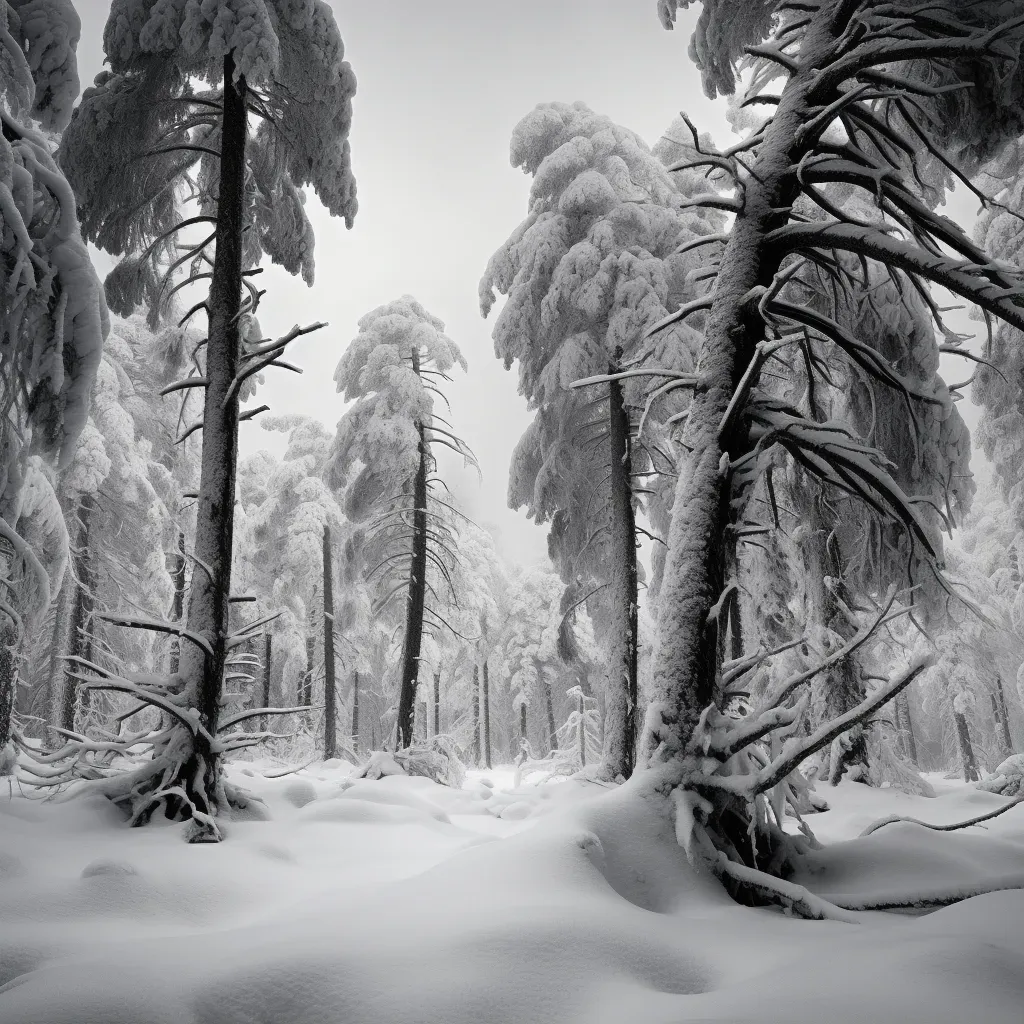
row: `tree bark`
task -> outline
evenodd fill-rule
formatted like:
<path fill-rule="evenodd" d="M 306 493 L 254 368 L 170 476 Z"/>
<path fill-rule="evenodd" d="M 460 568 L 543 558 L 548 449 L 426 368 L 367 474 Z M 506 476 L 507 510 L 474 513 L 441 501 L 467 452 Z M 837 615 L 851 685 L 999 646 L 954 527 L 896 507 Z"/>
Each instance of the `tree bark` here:
<path fill-rule="evenodd" d="M 17 671 L 16 648 L 18 633 L 15 623 L 4 616 L 4 624 L 0 629 L 0 755 L 12 736 L 14 706 L 17 687 Z"/>
<path fill-rule="evenodd" d="M 174 781 L 183 788 L 193 819 L 190 842 L 220 841 L 221 836 L 214 819 L 220 807 L 222 793 L 220 755 L 210 743 L 217 731 L 225 663 L 227 656 L 237 454 L 238 390 L 231 387 L 239 365 L 239 319 L 241 306 L 243 211 L 247 133 L 245 77 L 236 76 L 233 56 L 224 57 L 219 191 L 217 208 L 216 249 L 207 311 L 209 324 L 206 358 L 202 456 L 195 544 L 195 565 L 187 606 L 188 631 L 206 638 L 212 654 L 186 639 L 182 644 L 180 670 L 204 730 L 189 737 L 191 749 Z"/>
<path fill-rule="evenodd" d="M 979 781 L 980 777 L 967 722 L 963 714 L 954 710 L 953 714 L 956 728 L 964 778 L 965 782 L 974 782 Z"/>
<path fill-rule="evenodd" d="M 527 726 L 527 708 L 525 702 L 520 703 L 519 727 L 520 735 L 520 739 L 522 743 L 528 743 Z"/>
<path fill-rule="evenodd" d="M 95 502 L 91 495 L 82 495 L 77 505 L 78 531 L 75 549 L 72 554 L 73 575 L 74 587 L 69 628 L 69 652 L 74 656 L 87 658 L 86 634 L 92 609 L 92 587 L 90 541 L 90 524 Z M 70 662 L 65 671 L 61 706 L 60 727 L 69 731 L 75 731 L 76 710 L 79 703 L 78 683 L 73 675 L 81 670 Z"/>
<path fill-rule="evenodd" d="M 312 704 L 312 700 L 315 664 L 315 637 L 310 631 L 305 637 L 306 657 L 306 672 L 300 684 L 299 704 L 309 708 Z"/>
<path fill-rule="evenodd" d="M 847 2 L 839 12 L 830 4 L 815 13 L 800 45 L 801 67 L 786 84 L 758 152 L 751 177 L 744 182 L 743 210 L 737 215 L 718 270 L 712 307 L 707 315 L 698 366 L 699 382 L 695 388 L 683 440 L 692 453 L 681 466 L 669 532 L 665 573 L 659 599 L 658 639 L 652 673 L 652 695 L 656 711 L 643 742 L 643 755 L 649 760 L 680 759 L 704 708 L 714 702 L 717 670 L 717 634 L 707 624 L 710 611 L 720 597 L 724 573 L 725 539 L 730 521 L 730 474 L 722 469 L 750 451 L 750 441 L 739 417 L 723 434 L 720 429 L 735 390 L 764 334 L 764 323 L 756 308 L 757 289 L 769 287 L 781 263 L 780 253 L 765 242 L 768 232 L 784 225 L 798 194 L 797 168 L 807 144 L 798 141 L 798 130 L 809 119 L 808 95 L 829 47 L 856 6 Z"/>
<path fill-rule="evenodd" d="M 325 523 L 323 531 L 323 633 L 325 676 L 324 760 L 336 757 L 337 742 L 336 733 L 336 720 L 337 716 L 334 641 L 333 573 L 330 528 Z"/>
<path fill-rule="evenodd" d="M 273 635 L 268 629 L 264 635 L 263 678 L 262 683 L 261 706 L 267 709 L 270 705 L 271 695 L 272 671 L 272 647 Z M 262 719 L 261 729 L 265 731 L 269 728 L 268 716 L 264 715 Z"/>
<path fill-rule="evenodd" d="M 489 678 L 488 662 L 485 658 L 482 665 L 482 706 L 484 763 L 488 769 L 492 769 L 491 754 L 490 711 Z"/>
<path fill-rule="evenodd" d="M 996 694 L 998 699 L 1004 746 L 1008 756 L 1013 753 L 1014 749 L 1010 730 L 1007 707 L 1004 688 L 1002 682 L 1001 677 L 997 675 L 996 682 Z"/>
<path fill-rule="evenodd" d="M 481 710 L 479 664 L 473 663 L 473 683 L 472 687 L 473 693 L 472 707 L 474 723 L 472 753 L 474 766 L 478 766 L 481 758 Z"/>
<path fill-rule="evenodd" d="M 178 622 L 183 618 L 184 607 L 186 576 L 185 540 L 183 532 L 179 530 L 178 534 L 174 565 L 171 575 L 174 590 L 170 615 L 170 621 Z M 181 639 L 172 641 L 169 670 L 171 675 L 177 674 L 179 668 Z"/>
<path fill-rule="evenodd" d="M 557 747 L 557 732 L 554 715 L 552 690 L 550 680 L 546 679 L 542 670 L 537 673 L 544 691 L 546 716 L 548 729 L 547 748 L 549 753 L 554 751 Z"/>
<path fill-rule="evenodd" d="M 433 733 L 435 737 L 440 733 L 440 671 L 435 671 L 433 679 Z"/>
<path fill-rule="evenodd" d="M 896 705 L 900 710 L 903 723 L 903 733 L 907 752 L 911 760 L 915 765 L 919 765 L 916 741 L 910 710 L 909 699 L 905 689 L 897 696 Z"/>
<path fill-rule="evenodd" d="M 584 699 L 581 691 L 577 698 L 577 744 L 580 758 L 581 768 L 586 766 L 586 735 L 584 715 Z"/>
<path fill-rule="evenodd" d="M 360 745 L 360 713 L 359 690 L 360 679 L 358 669 L 353 674 L 353 691 L 351 721 L 351 739 L 353 752 L 358 752 Z"/>
<path fill-rule="evenodd" d="M 419 443 L 419 460 L 414 486 L 413 536 L 405 637 L 404 641 L 401 684 L 398 719 L 400 749 L 408 747 L 413 739 L 414 709 L 421 651 L 426 591 L 427 544 L 427 444 L 423 425 L 418 423 Z M 418 373 L 418 360 L 414 359 L 414 366 Z"/>
<path fill-rule="evenodd" d="M 602 767 L 612 779 L 631 775 L 636 759 L 637 666 L 638 636 L 637 598 L 638 576 L 635 525 L 631 479 L 630 421 L 620 381 L 612 380 L 609 384 L 609 419 L 608 424 L 610 471 L 608 514 L 610 573 L 609 601 L 611 621 L 608 640 L 609 651 Z M 609 365 L 609 373 L 618 372 L 617 364 Z"/>

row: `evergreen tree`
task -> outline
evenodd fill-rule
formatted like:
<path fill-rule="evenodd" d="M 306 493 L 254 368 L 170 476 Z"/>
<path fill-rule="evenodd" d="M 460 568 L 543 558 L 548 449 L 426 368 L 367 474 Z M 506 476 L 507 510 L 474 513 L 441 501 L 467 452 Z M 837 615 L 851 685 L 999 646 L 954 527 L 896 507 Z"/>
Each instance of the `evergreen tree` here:
<path fill-rule="evenodd" d="M 210 294 L 183 318 L 203 310 L 209 322 L 201 367 L 180 385 L 205 389 L 202 462 L 193 557 L 197 566 L 189 591 L 178 672 L 171 681 L 147 686 L 127 680 L 138 696 L 171 711 L 177 726 L 154 754 L 147 780 L 126 777 L 124 791 L 115 795 L 130 806 L 133 822 L 145 821 L 158 806 L 173 816 L 190 818 L 193 841 L 218 841 L 217 815 L 229 802 L 219 768 L 220 701 L 226 661 L 243 638 L 229 634 L 229 609 L 240 392 L 250 378 L 279 359 L 290 342 L 304 332 L 297 328 L 278 341 L 263 341 L 251 319 L 260 295 L 245 278 L 263 255 L 312 281 L 312 233 L 303 206 L 303 187 L 310 184 L 330 212 L 351 223 L 356 211 L 347 140 L 354 82 L 329 5 L 320 0 L 153 3 L 148 0 L 114 0 L 103 38 L 109 67 L 86 93 L 65 135 L 60 157 L 75 189 L 87 238 L 123 258 L 105 283 L 113 309 L 126 314 L 145 302 L 153 319 L 163 314 L 178 287 L 209 279 Z M 206 239 L 176 255 L 184 233 L 200 222 L 214 225 Z M 100 676 L 88 685 L 124 687 L 125 682 Z M 182 216 L 183 201 L 195 202 L 197 216 Z M 176 285 L 172 272 L 187 265 L 189 275 Z"/>

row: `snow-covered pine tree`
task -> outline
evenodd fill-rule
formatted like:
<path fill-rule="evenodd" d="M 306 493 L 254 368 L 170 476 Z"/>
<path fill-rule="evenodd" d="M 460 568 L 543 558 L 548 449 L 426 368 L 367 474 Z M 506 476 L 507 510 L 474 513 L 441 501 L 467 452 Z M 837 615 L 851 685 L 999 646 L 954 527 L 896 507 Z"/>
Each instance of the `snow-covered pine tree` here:
<path fill-rule="evenodd" d="M 3 266 L 0 278 L 6 298 L 0 316 L 0 686 L 0 763 L 13 764 L 10 747 L 18 646 L 50 604 L 50 582 L 59 585 L 60 573 L 53 576 L 39 559 L 54 556 L 62 568 L 67 546 L 45 552 L 34 550 L 23 532 L 41 517 L 48 543 L 55 543 L 53 515 L 52 486 L 47 465 L 68 466 L 88 416 L 89 397 L 108 326 L 106 305 L 79 228 L 74 196 L 52 153 L 59 132 L 65 128 L 78 91 L 75 50 L 81 26 L 70 0 L 28 6 L 3 0 L 0 4 L 0 193 L 3 203 Z"/>
<path fill-rule="evenodd" d="M 444 333 L 444 324 L 409 295 L 371 310 L 359 322 L 359 332 L 339 361 L 335 375 L 338 389 L 351 404 L 340 420 L 331 458 L 333 480 L 344 488 L 344 511 L 355 523 L 365 525 L 364 557 L 369 559 L 365 579 L 375 581 L 380 595 L 375 607 L 378 613 L 405 594 L 405 621 L 398 712 L 397 746 L 405 750 L 412 743 L 415 699 L 420 669 L 425 620 L 444 628 L 443 595 L 451 590 L 451 564 L 457 557 L 453 540 L 451 503 L 438 495 L 436 449 L 449 447 L 468 464 L 476 465 L 473 454 L 434 407 L 434 395 L 441 396 L 440 384 L 457 364 L 465 370 L 467 364 L 455 344 Z"/>
<path fill-rule="evenodd" d="M 708 311 L 683 443 L 693 452 L 682 467 L 672 515 L 644 753 L 658 786 L 694 792 L 675 806 L 690 852 L 740 891 L 789 903 L 806 912 L 807 904 L 781 892 L 761 866 L 782 872 L 799 847 L 769 816 L 767 798 L 799 764 L 900 692 L 926 667 L 928 656 L 915 657 L 855 709 L 787 746 L 767 763 L 738 772 L 733 757 L 748 757 L 757 740 L 792 727 L 799 714 L 794 695 L 811 676 L 797 674 L 776 688 L 740 723 L 715 708 L 722 684 L 718 646 L 708 635 L 708 617 L 720 600 L 726 573 L 724 538 L 738 521 L 772 449 L 780 445 L 820 480 L 856 495 L 912 535 L 926 564 L 940 572 L 941 554 L 916 506 L 888 473 L 884 455 L 840 428 L 815 422 L 758 387 L 771 347 L 795 334 L 816 345 L 823 339 L 853 359 L 858 340 L 829 317 L 812 318 L 788 301 L 790 279 L 804 264 L 833 269 L 836 287 L 855 293 L 871 285 L 867 267 L 877 264 L 915 294 L 939 285 L 1018 327 L 1024 327 L 1024 278 L 1013 268 L 994 264 L 954 223 L 935 214 L 929 205 L 955 177 L 964 181 L 976 162 L 994 153 L 1020 130 L 1021 51 L 1024 19 L 998 3 L 907 5 L 894 20 L 890 6 L 863 0 L 834 0 L 797 9 L 786 3 L 709 0 L 703 7 L 693 48 L 710 93 L 735 89 L 734 67 L 747 53 L 754 59 L 747 102 L 770 107 L 771 117 L 730 150 L 702 158 L 733 176 L 735 221 L 711 261 L 715 281 L 703 301 Z M 821 219 L 804 220 L 794 213 L 801 194 L 821 205 L 822 187 L 841 184 L 875 206 L 882 222 L 867 223 L 826 201 Z M 862 272 L 836 268 L 836 256 L 851 253 Z M 668 24 L 683 2 L 661 0 L 659 9 Z M 713 754 L 729 767 L 728 778 L 706 760 Z M 865 629 L 885 619 L 892 607 L 888 601 Z M 755 851 L 747 839 L 748 825 L 758 837 Z M 708 204 L 721 209 L 721 195 L 714 194 Z"/>
<path fill-rule="evenodd" d="M 536 415 L 513 455 L 509 488 L 509 507 L 524 507 L 538 523 L 550 522 L 549 550 L 574 601 L 585 600 L 606 641 L 606 745 L 601 772 L 610 778 L 630 775 L 634 767 L 636 727 L 638 566 L 634 514 L 654 492 L 636 482 L 674 468 L 660 427 L 686 404 L 678 399 L 690 381 L 697 335 L 685 324 L 648 338 L 649 330 L 688 296 L 690 271 L 700 280 L 699 259 L 685 244 L 714 231 L 715 215 L 680 210 L 684 197 L 639 136 L 580 104 L 543 103 L 519 122 L 512 135 L 511 162 L 533 176 L 529 215 L 491 259 L 480 286 L 481 310 L 487 316 L 499 292 L 508 296 L 493 331 L 496 354 L 508 368 L 519 362 L 519 388 Z M 644 434 L 634 429 L 641 418 L 647 422 Z M 595 386 L 573 389 L 584 378 Z"/>
<path fill-rule="evenodd" d="M 158 806 L 172 816 L 191 818 L 191 841 L 218 841 L 216 817 L 229 801 L 220 776 L 218 728 L 222 682 L 229 652 L 242 638 L 229 636 L 230 588 L 240 389 L 263 368 L 279 362 L 289 343 L 304 332 L 297 327 L 277 342 L 249 337 L 243 317 L 254 312 L 260 295 L 246 277 L 264 255 L 312 281 L 312 232 L 303 207 L 303 187 L 310 184 L 329 211 L 351 223 L 357 209 L 347 143 L 355 84 L 329 4 L 319 0 L 230 0 L 222 3 L 115 0 L 103 37 L 109 67 L 86 92 L 65 135 L 60 161 L 72 180 L 88 239 L 123 258 L 105 284 L 113 309 L 126 314 L 143 304 L 158 318 L 178 287 L 208 279 L 211 290 L 184 318 L 203 310 L 208 322 L 203 369 L 180 383 L 205 389 L 202 466 L 193 559 L 203 569 L 191 578 L 178 674 L 172 682 L 149 687 L 130 680 L 107 683 L 134 686 L 140 699 L 173 709 L 174 735 L 155 753 L 148 778 L 126 777 L 121 799 L 131 807 L 133 822 L 145 821 Z M 182 234 L 201 222 L 214 225 L 208 237 L 178 255 Z M 186 281 L 175 283 L 174 271 L 188 265 Z M 195 202 L 197 215 L 183 216 L 185 201 Z"/>

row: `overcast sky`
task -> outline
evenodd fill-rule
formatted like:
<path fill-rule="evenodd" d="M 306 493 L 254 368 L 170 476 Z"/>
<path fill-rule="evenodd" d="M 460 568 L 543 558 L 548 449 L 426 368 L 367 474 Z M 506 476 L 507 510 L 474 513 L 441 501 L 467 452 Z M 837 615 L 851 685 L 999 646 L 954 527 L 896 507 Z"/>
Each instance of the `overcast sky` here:
<path fill-rule="evenodd" d="M 480 457 L 484 480 L 446 465 L 451 484 L 477 521 L 497 527 L 502 550 L 512 561 L 531 561 L 546 554 L 544 531 L 505 507 L 509 457 L 530 417 L 517 390 L 515 370 L 506 372 L 494 355 L 490 335 L 494 314 L 485 322 L 478 313 L 477 286 L 489 257 L 526 215 L 529 178 L 509 166 L 508 145 L 513 125 L 539 102 L 581 100 L 654 143 L 682 109 L 720 141 L 728 136 L 723 104 L 707 101 L 685 51 L 698 6 L 682 14 L 674 33 L 661 29 L 654 0 L 524 0 L 500 4 L 491 0 L 331 0 L 358 83 L 351 140 L 360 208 L 351 232 L 311 201 L 316 238 L 316 283 L 311 289 L 275 268 L 264 273 L 260 287 L 269 288 L 259 310 L 264 333 L 278 335 L 296 323 L 328 320 L 330 327 L 292 346 L 290 359 L 305 368 L 302 376 L 271 370 L 258 398 L 276 414 L 296 412 L 318 417 L 333 429 L 343 409 L 333 381 L 334 368 L 364 312 L 408 292 L 440 318 L 469 361 L 469 374 L 449 386 L 453 423 Z M 102 31 L 110 5 L 103 0 L 77 0 L 84 27 L 79 57 L 83 89 L 102 67 Z M 283 439 L 258 427 L 258 422 L 241 426 L 242 455 L 264 448 L 280 453 Z M 970 376 L 961 366 L 949 369 L 953 378 Z M 972 427 L 977 416 L 963 409 Z"/>

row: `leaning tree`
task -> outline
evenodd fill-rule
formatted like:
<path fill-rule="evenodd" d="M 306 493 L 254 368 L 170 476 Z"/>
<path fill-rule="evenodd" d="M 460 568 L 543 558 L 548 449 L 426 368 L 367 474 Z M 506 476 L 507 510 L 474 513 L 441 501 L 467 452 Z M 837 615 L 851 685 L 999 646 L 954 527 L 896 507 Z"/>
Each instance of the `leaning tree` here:
<path fill-rule="evenodd" d="M 732 176 L 734 223 L 727 235 L 709 242 L 707 257 L 716 274 L 706 295 L 678 310 L 681 319 L 702 308 L 707 314 L 684 442 L 692 454 L 683 461 L 673 510 L 643 753 L 658 792 L 673 792 L 679 831 L 692 857 L 705 862 L 737 891 L 781 901 L 808 915 L 846 917 L 846 911 L 776 882 L 771 875 L 786 871 L 800 845 L 781 831 L 780 787 L 792 786 L 798 765 L 900 692 L 926 667 L 932 655 L 918 654 L 847 713 L 782 746 L 759 742 L 794 730 L 807 699 L 797 696 L 808 680 L 861 645 L 877 625 L 900 611 L 893 588 L 858 634 L 821 662 L 770 687 L 742 720 L 718 710 L 721 701 L 765 655 L 721 669 L 716 614 L 727 581 L 726 538 L 743 528 L 744 510 L 773 450 L 780 449 L 818 480 L 863 501 L 902 530 L 916 548 L 918 573 L 941 574 L 941 548 L 917 507 L 890 474 L 885 454 L 841 424 L 817 421 L 761 386 L 767 360 L 782 346 L 801 343 L 854 359 L 871 343 L 835 319 L 791 302 L 793 277 L 807 264 L 828 273 L 831 286 L 853 295 L 871 286 L 871 266 L 881 267 L 908 294 L 922 296 L 941 330 L 942 311 L 928 289 L 942 287 L 1017 327 L 1024 325 L 1024 279 L 1016 269 L 994 262 L 951 221 L 934 213 L 932 205 L 954 178 L 970 184 L 966 173 L 1021 130 L 1019 54 L 1024 40 L 1024 16 L 1007 16 L 1004 4 L 940 2 L 927 5 L 860 0 L 802 3 L 708 1 L 703 6 L 692 48 L 711 93 L 734 91 L 736 64 L 745 55 L 751 67 L 746 103 L 767 107 L 769 115 L 732 148 L 697 156 Z M 871 223 L 830 201 L 830 189 L 859 193 L 879 214 Z M 893 368 L 884 357 L 867 369 L 884 386 Z M 796 207 L 802 195 L 821 209 L 821 217 L 803 218 Z M 669 24 L 681 2 L 662 0 L 659 7 Z"/>
<path fill-rule="evenodd" d="M 167 390 L 204 389 L 203 419 L 187 426 L 184 436 L 202 427 L 203 447 L 192 579 L 184 625 L 123 620 L 125 624 L 174 631 L 183 638 L 177 674 L 156 682 L 84 668 L 88 687 L 121 689 L 166 712 L 172 723 L 149 764 L 103 788 L 130 808 L 133 822 L 143 822 L 160 806 L 171 816 L 190 818 L 193 841 L 217 841 L 220 836 L 215 817 L 228 803 L 220 772 L 221 691 L 226 659 L 245 638 L 229 634 L 229 609 L 238 422 L 240 400 L 253 376 L 270 365 L 282 365 L 286 347 L 305 331 L 296 328 L 278 341 L 260 339 L 253 317 L 260 295 L 249 278 L 264 255 L 311 283 L 313 272 L 313 235 L 304 207 L 303 186 L 310 185 L 330 212 L 351 224 L 357 208 L 347 142 L 355 84 L 329 4 L 320 0 L 233 0 L 223 3 L 114 0 L 103 38 L 109 67 L 86 93 L 65 135 L 60 158 L 75 190 L 87 238 L 123 258 L 105 282 L 112 308 L 126 314 L 145 303 L 154 319 L 171 310 L 177 290 L 208 280 L 210 293 L 182 318 L 204 313 L 207 335 L 197 346 L 192 374 Z M 210 230 L 195 243 L 191 232 L 201 224 Z"/>
<path fill-rule="evenodd" d="M 24 533 L 43 511 L 56 505 L 40 498 L 45 490 L 53 497 L 51 470 L 68 466 L 88 416 L 89 398 L 108 327 L 106 304 L 82 237 L 71 188 L 52 156 L 53 141 L 68 122 L 78 91 L 75 51 L 81 27 L 71 2 L 62 0 L 28 11 L 25 4 L 0 2 L 0 193 L 4 226 L 0 270 L 4 299 L 0 313 L 0 762 L 8 763 L 16 680 L 16 652 L 22 638 L 48 606 L 51 581 L 59 586 L 61 572 L 51 573 L 41 559 L 57 554 L 54 534 L 44 530 L 50 550 L 35 550 Z"/>
<path fill-rule="evenodd" d="M 398 711 L 398 747 L 407 749 L 412 742 L 414 710 L 424 633 L 449 627 L 443 608 L 454 592 L 450 571 L 457 552 L 452 529 L 453 518 L 461 515 L 451 501 L 442 497 L 444 485 L 438 473 L 437 454 L 442 447 L 452 450 L 468 464 L 476 465 L 474 455 L 435 408 L 435 396 L 443 398 L 440 386 L 457 363 L 465 370 L 467 364 L 455 344 L 443 333 L 444 324 L 408 295 L 372 310 L 359 320 L 359 333 L 345 351 L 334 374 L 338 389 L 352 404 L 340 420 L 331 459 L 334 479 L 343 489 L 345 515 L 364 528 L 357 543 L 365 560 L 365 578 L 377 587 L 376 613 L 380 613 L 405 594 L 405 616 Z"/>
<path fill-rule="evenodd" d="M 511 162 L 533 176 L 528 215 L 491 259 L 480 286 L 481 310 L 487 316 L 499 292 L 508 296 L 493 331 L 495 352 L 508 368 L 518 362 L 519 388 L 536 414 L 515 450 L 510 471 L 509 504 L 549 526 L 549 550 L 567 588 L 567 605 L 586 603 L 603 636 L 607 661 L 605 749 L 600 774 L 629 777 L 635 762 L 638 575 L 636 514 L 664 493 L 650 487 L 652 478 L 675 469 L 664 425 L 686 405 L 678 400 L 691 374 L 698 336 L 688 324 L 677 324 L 651 338 L 648 331 L 694 293 L 700 274 L 700 256 L 687 249 L 695 238 L 713 234 L 722 218 L 715 212 L 682 210 L 685 186 L 699 192 L 700 175 L 693 171 L 674 182 L 640 137 L 581 104 L 542 103 L 514 127 Z"/>

